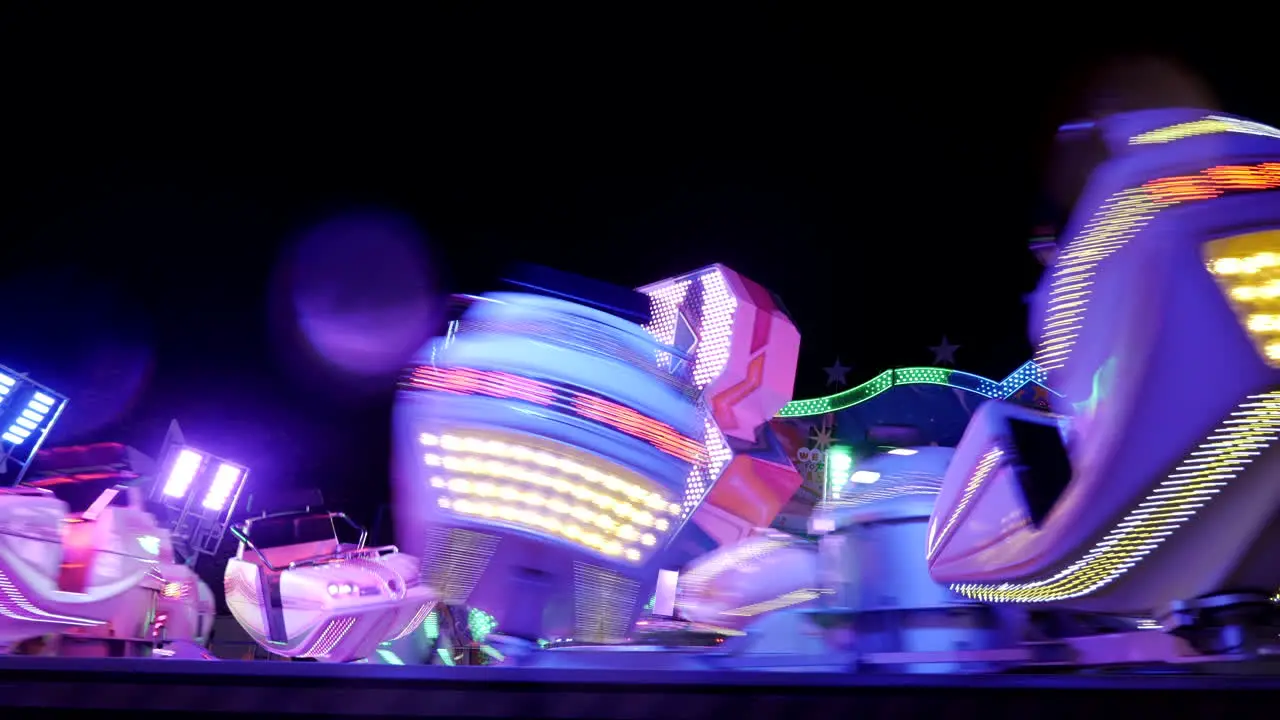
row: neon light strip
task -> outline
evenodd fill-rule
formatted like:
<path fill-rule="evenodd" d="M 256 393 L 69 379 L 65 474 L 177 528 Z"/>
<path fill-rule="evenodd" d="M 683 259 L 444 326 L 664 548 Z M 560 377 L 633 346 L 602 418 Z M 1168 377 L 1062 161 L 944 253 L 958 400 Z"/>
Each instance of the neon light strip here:
<path fill-rule="evenodd" d="M 1280 162 L 1245 166 L 1214 166 L 1195 175 L 1170 177 L 1150 181 L 1141 186 L 1120 191 L 1103 203 L 1079 235 L 1072 239 L 1058 256 L 1053 269 L 1045 318 L 1034 361 L 1047 372 L 1063 367 L 1069 359 L 1075 341 L 1084 326 L 1094 276 L 1105 261 L 1123 247 L 1163 209 L 1187 202 L 1211 199 L 1233 191 L 1262 191 L 1280 188 Z"/>
<path fill-rule="evenodd" d="M 1225 116 L 1209 115 L 1201 119 L 1182 123 L 1142 133 L 1133 137 L 1128 141 L 1129 145 L 1163 144 L 1193 137 L 1224 133 L 1236 133 L 1275 138 L 1280 138 L 1280 130 L 1263 124 Z"/>
<path fill-rule="evenodd" d="M 419 365 L 400 384 L 405 389 L 436 391 L 467 395 L 482 395 L 496 398 L 521 400 L 543 406 L 551 406 L 570 411 L 583 417 L 606 425 L 649 443 L 654 447 L 682 460 L 698 465 L 707 464 L 707 448 L 702 444 L 681 434 L 671 426 L 619 404 L 602 398 L 506 373 L 462 368 L 438 368 Z"/>
<path fill-rule="evenodd" d="M 1280 434 L 1280 390 L 1247 398 L 1164 479 L 1147 493 L 1146 497 L 1109 532 L 1081 557 L 1052 576 L 1024 582 L 991 584 L 973 583 L 951 585 L 957 593 L 986 602 L 1053 602 L 1087 595 L 1114 581 L 1155 550 L 1242 473 L 1253 460 L 1272 445 Z"/>
<path fill-rule="evenodd" d="M 927 545 L 926 557 L 932 557 L 942 541 L 948 537 L 951 531 L 964 513 L 971 501 L 1003 457 L 1003 450 L 997 446 L 986 452 L 978 462 L 963 490 L 960 498 L 945 524 L 935 536 L 933 531 L 938 527 L 931 527 Z"/>
<path fill-rule="evenodd" d="M 998 382 L 973 374 L 951 369 L 932 367 L 913 367 L 885 371 L 865 383 L 837 394 L 818 398 L 792 401 L 783 407 L 776 417 L 803 417 L 838 411 L 864 402 L 895 386 L 919 384 L 942 385 L 975 393 L 994 399 L 1007 399 L 1029 382 L 1044 385 L 1047 373 L 1034 362 L 1027 362 L 1002 381 Z"/>

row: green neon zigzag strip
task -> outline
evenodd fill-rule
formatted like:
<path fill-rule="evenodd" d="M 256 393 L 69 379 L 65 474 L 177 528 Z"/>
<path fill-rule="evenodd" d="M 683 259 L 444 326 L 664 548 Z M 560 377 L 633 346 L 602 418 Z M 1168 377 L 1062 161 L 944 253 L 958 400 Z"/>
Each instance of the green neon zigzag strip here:
<path fill-rule="evenodd" d="M 1002 381 L 998 382 L 970 373 L 938 367 L 914 367 L 886 370 L 870 380 L 843 392 L 823 397 L 793 401 L 784 406 L 776 416 L 783 418 L 813 416 L 841 410 L 864 402 L 894 386 L 917 384 L 943 385 L 975 393 L 994 399 L 1004 399 L 1012 395 L 1029 382 L 1045 385 L 1047 373 L 1032 361 L 1028 361 Z"/>

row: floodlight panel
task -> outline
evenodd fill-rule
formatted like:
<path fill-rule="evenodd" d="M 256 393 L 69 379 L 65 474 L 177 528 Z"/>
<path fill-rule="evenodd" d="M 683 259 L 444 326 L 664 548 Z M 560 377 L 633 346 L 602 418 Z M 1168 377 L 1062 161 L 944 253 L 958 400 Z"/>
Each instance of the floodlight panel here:
<path fill-rule="evenodd" d="M 32 441 L 33 436 L 38 440 L 42 429 L 47 430 L 46 426 L 50 426 L 64 400 L 34 389 L 24 406 L 13 416 L 8 418 L 8 427 L 0 434 L 0 438 L 14 446 L 22 446 Z M 16 384 L 14 379 L 5 374 L 0 374 L 0 388 L 5 389 L 1 395 L 7 400 L 11 391 Z M 6 385 L 3 380 L 9 380 L 13 385 Z"/>
<path fill-rule="evenodd" d="M 66 398 L 10 368 L 0 366 L 0 468 L 4 460 L 13 460 L 19 468 L 14 482 L 20 481 L 29 464 L 67 404 Z"/>
<path fill-rule="evenodd" d="M 203 507 L 209 510 L 222 511 L 230 498 L 234 496 L 246 473 L 245 469 L 229 463 L 221 462 L 218 466 L 211 483 L 202 503 Z"/>
<path fill-rule="evenodd" d="M 163 494 L 168 497 L 175 498 L 184 498 L 198 474 L 204 459 L 203 454 L 188 448 L 182 448 L 178 452 L 163 486 Z"/>

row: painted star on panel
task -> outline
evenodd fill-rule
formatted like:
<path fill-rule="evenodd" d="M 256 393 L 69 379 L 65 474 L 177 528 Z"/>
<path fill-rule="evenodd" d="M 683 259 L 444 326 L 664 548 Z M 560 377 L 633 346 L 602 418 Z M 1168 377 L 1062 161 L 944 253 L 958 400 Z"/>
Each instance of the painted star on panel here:
<path fill-rule="evenodd" d="M 846 377 L 851 368 L 842 365 L 841 361 L 838 357 L 833 366 L 823 368 L 827 375 L 827 379 L 826 384 L 829 386 L 833 385 L 842 386 L 846 385 Z"/>
<path fill-rule="evenodd" d="M 934 363 L 937 365 L 955 365 L 955 353 L 961 346 L 949 343 L 948 338 L 944 335 L 940 344 L 929 348 L 934 354 Z"/>

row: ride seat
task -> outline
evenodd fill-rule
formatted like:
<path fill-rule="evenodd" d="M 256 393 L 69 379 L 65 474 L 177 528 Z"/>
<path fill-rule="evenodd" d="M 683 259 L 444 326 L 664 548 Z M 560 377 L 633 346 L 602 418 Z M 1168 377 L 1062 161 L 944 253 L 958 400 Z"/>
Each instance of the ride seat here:
<path fill-rule="evenodd" d="M 332 535 L 332 523 L 328 516 L 311 515 L 269 522 L 265 525 L 250 526 L 249 531 L 251 538 L 257 534 L 261 540 L 268 535 L 274 540 L 292 540 L 296 541 L 258 549 L 258 552 L 245 552 L 242 546 L 241 557 L 257 565 L 260 589 L 268 604 L 263 609 L 268 637 L 272 642 L 287 643 L 288 635 L 284 617 L 280 583 L 282 572 L 292 563 L 335 555 L 341 547 L 336 535 Z M 324 533 L 326 523 L 330 537 L 308 541 L 302 539 Z"/>

